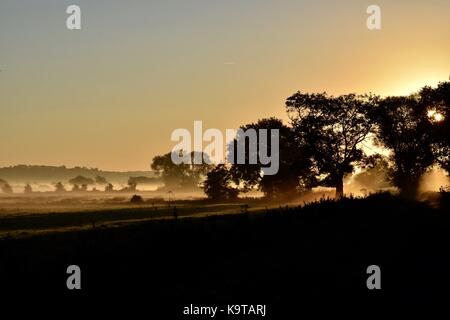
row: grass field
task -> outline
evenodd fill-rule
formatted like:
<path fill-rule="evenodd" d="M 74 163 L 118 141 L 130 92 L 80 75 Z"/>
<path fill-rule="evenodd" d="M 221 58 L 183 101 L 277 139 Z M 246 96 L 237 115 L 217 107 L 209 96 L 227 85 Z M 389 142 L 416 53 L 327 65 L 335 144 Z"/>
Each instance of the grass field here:
<path fill-rule="evenodd" d="M 344 307 L 354 304 L 380 307 L 393 303 L 403 306 L 413 306 L 434 304 L 448 297 L 450 261 L 450 223 L 448 195 L 442 195 L 438 204 L 408 201 L 386 194 L 377 194 L 364 199 L 323 200 L 300 207 L 284 207 L 257 209 L 242 214 L 240 204 L 231 205 L 196 203 L 177 205 L 178 219 L 173 218 L 167 208 L 152 209 L 148 207 L 120 208 L 111 211 L 55 214 L 1 218 L 1 229 L 5 231 L 26 225 L 28 231 L 69 226 L 80 219 L 87 219 L 85 227 L 75 230 L 29 234 L 25 237 L 7 237 L 0 241 L 0 279 L 3 290 L 10 297 L 27 295 L 71 300 L 75 296 L 85 302 L 99 301 L 100 297 L 126 304 L 144 300 L 146 307 L 156 309 L 170 304 L 171 319 L 178 318 L 183 305 L 191 303 L 267 303 L 273 315 L 291 312 L 316 305 L 328 305 L 338 302 Z M 82 271 L 82 289 L 78 293 L 66 289 L 66 267 L 72 264 L 79 265 Z M 382 273 L 382 291 L 369 291 L 366 286 L 366 267 L 374 264 L 380 266 Z M 88 222 L 93 215 L 96 220 L 95 228 Z M 102 226 L 103 222 L 111 223 L 115 227 Z"/>

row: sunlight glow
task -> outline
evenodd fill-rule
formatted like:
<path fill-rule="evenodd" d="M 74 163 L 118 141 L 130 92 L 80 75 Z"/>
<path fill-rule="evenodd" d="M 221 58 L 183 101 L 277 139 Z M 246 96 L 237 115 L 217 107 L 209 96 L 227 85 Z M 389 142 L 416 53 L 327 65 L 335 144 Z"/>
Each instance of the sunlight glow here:
<path fill-rule="evenodd" d="M 435 110 L 429 110 L 427 114 L 427 115 L 433 123 L 434 122 L 440 122 L 444 120 L 444 115 L 440 113 Z"/>
<path fill-rule="evenodd" d="M 409 74 L 397 80 L 397 83 L 392 83 L 390 86 L 389 95 L 408 95 L 413 94 L 425 86 L 429 86 L 434 87 L 440 82 L 448 78 L 447 72 L 434 71 L 434 72 L 426 71 L 428 72 L 418 72 Z"/>

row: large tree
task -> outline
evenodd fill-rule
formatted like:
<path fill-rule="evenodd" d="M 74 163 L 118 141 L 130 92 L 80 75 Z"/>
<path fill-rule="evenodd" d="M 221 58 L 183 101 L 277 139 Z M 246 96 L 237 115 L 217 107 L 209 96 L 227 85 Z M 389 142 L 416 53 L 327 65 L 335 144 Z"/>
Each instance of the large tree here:
<path fill-rule="evenodd" d="M 186 156 L 191 157 L 191 164 L 187 164 L 183 163 L 179 164 L 175 164 L 172 160 L 172 153 L 168 153 L 164 155 L 154 157 L 151 166 L 152 170 L 155 170 L 157 174 L 162 176 L 165 186 L 169 188 L 176 187 L 185 187 L 192 188 L 197 187 L 210 168 L 209 159 L 207 155 L 200 152 L 193 151 Z M 194 164 L 193 159 L 197 157 L 201 159 L 207 159 L 202 164 Z M 184 153 L 181 149 L 178 153 Z"/>
<path fill-rule="evenodd" d="M 317 173 L 321 185 L 336 188 L 336 197 L 340 199 L 344 195 L 343 180 L 345 175 L 352 172 L 354 168 L 364 157 L 361 144 L 366 140 L 374 125 L 371 113 L 379 98 L 372 95 L 359 95 L 351 94 L 334 97 L 324 93 L 310 94 L 298 92 L 287 99 L 286 106 L 295 134 L 296 143 L 306 150 L 306 154 L 310 156 L 314 169 Z"/>
<path fill-rule="evenodd" d="M 436 88 L 428 87 L 422 88 L 419 93 L 421 109 L 426 111 L 428 118 L 432 125 L 433 133 L 433 149 L 437 160 L 441 167 L 450 175 L 450 81 L 439 83 Z"/>
<path fill-rule="evenodd" d="M 402 97 L 388 97 L 382 100 L 376 113 L 377 127 L 377 140 L 385 147 L 391 151 L 390 156 L 391 167 L 389 171 L 389 175 L 392 182 L 400 191 L 403 196 L 414 198 L 418 189 L 420 177 L 424 174 L 427 168 L 432 165 L 435 159 L 432 149 L 433 137 L 432 124 L 427 114 L 427 107 L 420 103 L 420 97 L 417 95 Z"/>
<path fill-rule="evenodd" d="M 266 197 L 272 198 L 289 196 L 301 191 L 309 190 L 314 186 L 315 178 L 311 168 L 312 168 L 310 160 L 302 151 L 303 151 L 295 141 L 292 129 L 283 124 L 282 120 L 275 118 L 262 119 L 257 122 L 241 126 L 242 132 L 252 129 L 256 131 L 256 138 L 252 141 L 238 136 L 228 145 L 229 151 L 233 150 L 235 154 L 232 157 L 233 163 L 230 170 L 234 181 L 244 191 L 254 188 L 257 188 L 264 193 Z M 260 145 L 259 136 L 260 130 L 267 130 L 268 136 L 273 129 L 277 129 L 279 133 L 279 150 L 273 150 L 272 146 L 269 139 L 267 148 L 269 156 L 275 152 L 279 152 L 279 159 L 278 172 L 273 175 L 264 175 L 262 168 L 266 166 L 261 163 L 260 158 L 256 157 L 258 160 L 256 164 L 250 164 L 249 159 L 260 151 Z M 239 144 L 245 152 L 245 163 L 238 164 L 236 160 L 236 153 L 238 149 Z M 257 145 L 249 145 L 252 143 Z"/>
<path fill-rule="evenodd" d="M 228 167 L 224 164 L 217 164 L 212 170 L 207 173 L 207 177 L 203 184 L 203 188 L 205 193 L 209 199 L 218 201 L 223 200 L 232 200 L 238 198 L 239 191 L 237 188 L 232 186 L 233 182 L 232 180 L 232 176 Z"/>

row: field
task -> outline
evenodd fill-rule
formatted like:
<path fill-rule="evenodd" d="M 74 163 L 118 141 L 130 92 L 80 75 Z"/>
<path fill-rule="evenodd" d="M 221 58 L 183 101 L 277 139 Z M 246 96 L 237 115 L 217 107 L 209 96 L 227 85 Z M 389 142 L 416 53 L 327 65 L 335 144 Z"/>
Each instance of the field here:
<path fill-rule="evenodd" d="M 177 215 L 173 215 L 174 202 L 170 208 L 166 205 L 146 205 L 108 210 L 2 217 L 1 224 L 3 235 L 7 234 L 0 243 L 0 277 L 3 290 L 9 297 L 55 299 L 68 303 L 76 302 L 101 305 L 101 301 L 118 302 L 123 306 L 136 304 L 135 308 L 164 312 L 168 319 L 182 318 L 182 307 L 191 303 L 212 304 L 236 303 L 241 304 L 266 303 L 273 318 L 316 306 L 339 304 L 342 308 L 350 308 L 353 304 L 382 307 L 387 305 L 410 306 L 437 304 L 448 296 L 450 257 L 448 247 L 450 240 L 450 223 L 448 194 L 443 194 L 432 203 L 407 201 L 388 194 L 377 194 L 364 199 L 322 200 L 303 206 L 266 207 L 263 203 L 250 204 L 247 212 L 240 202 L 232 205 L 208 204 L 201 200 L 176 203 Z M 73 264 L 80 266 L 82 273 L 82 290 L 75 292 L 66 289 L 66 267 Z M 368 291 L 366 267 L 376 264 L 382 269 L 382 290 Z M 26 234 L 14 233 L 19 225 Z M 72 230 L 76 221 L 82 221 Z M 90 220 L 95 216 L 95 226 Z"/>

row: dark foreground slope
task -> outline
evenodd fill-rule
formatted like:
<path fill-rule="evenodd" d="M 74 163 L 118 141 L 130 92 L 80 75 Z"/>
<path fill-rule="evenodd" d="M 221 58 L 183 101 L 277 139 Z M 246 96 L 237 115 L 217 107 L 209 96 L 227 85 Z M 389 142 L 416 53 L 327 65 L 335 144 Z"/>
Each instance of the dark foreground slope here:
<path fill-rule="evenodd" d="M 153 221 L 116 228 L 108 228 L 37 236 L 26 239 L 4 240 L 0 243 L 0 279 L 4 301 L 11 299 L 42 299 L 50 303 L 73 303 L 80 309 L 87 304 L 100 306 L 105 300 L 110 308 L 122 306 L 145 309 L 149 315 L 162 311 L 167 316 L 158 319 L 186 318 L 182 315 L 183 306 L 191 304 L 266 304 L 271 319 L 281 318 L 280 313 L 299 314 L 305 307 L 338 305 L 342 308 L 352 308 L 356 305 L 377 308 L 389 304 L 413 306 L 438 303 L 450 296 L 450 217 L 444 201 L 438 209 L 414 202 L 409 202 L 387 195 L 377 195 L 364 199 L 345 199 L 339 202 L 325 201 L 300 208 L 284 208 L 263 213 Z M 69 292 L 66 287 L 66 267 L 73 264 L 80 265 L 82 272 L 82 290 Z M 369 291 L 366 286 L 368 265 L 378 265 L 381 269 L 381 290 Z"/>

